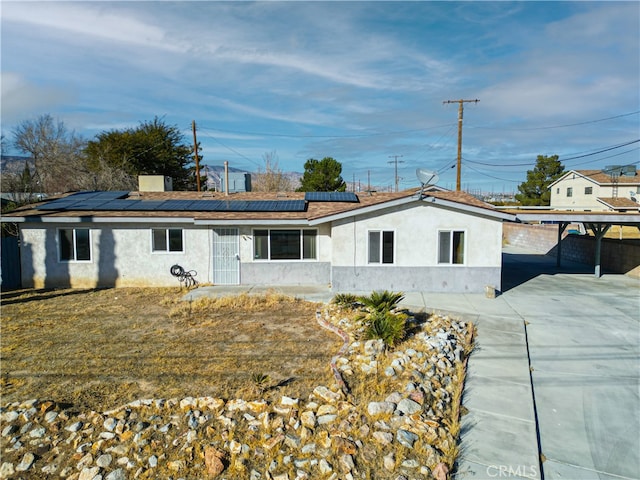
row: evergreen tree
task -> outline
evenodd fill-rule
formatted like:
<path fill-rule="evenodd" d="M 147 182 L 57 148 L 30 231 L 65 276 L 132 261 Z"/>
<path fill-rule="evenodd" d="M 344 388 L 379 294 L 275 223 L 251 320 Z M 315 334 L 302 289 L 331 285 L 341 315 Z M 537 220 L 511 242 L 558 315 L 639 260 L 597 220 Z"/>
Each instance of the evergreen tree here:
<path fill-rule="evenodd" d="M 341 176 L 342 168 L 341 163 L 330 157 L 326 157 L 319 161 L 319 160 L 311 158 L 304 165 L 305 170 L 301 182 L 301 187 L 296 190 L 298 191 L 308 192 L 313 191 L 339 191 L 341 192 L 346 190 L 346 184 Z"/>
<path fill-rule="evenodd" d="M 551 192 L 548 186 L 564 174 L 564 167 L 560 161 L 558 155 L 548 156 L 538 155 L 536 165 L 533 170 L 527 170 L 527 180 L 518 186 L 519 193 L 515 195 L 516 199 L 524 206 L 546 206 L 550 205 Z"/>
<path fill-rule="evenodd" d="M 143 174 L 168 176 L 172 178 L 174 190 L 195 190 L 196 181 L 193 164 L 193 148 L 187 144 L 183 135 L 176 126 L 169 126 L 156 116 L 153 121 L 141 123 L 138 127 L 121 130 L 114 130 L 98 134 L 95 140 L 89 141 L 85 152 L 87 156 L 88 165 L 96 171 L 100 171 L 102 164 L 120 170 L 133 177 Z"/>

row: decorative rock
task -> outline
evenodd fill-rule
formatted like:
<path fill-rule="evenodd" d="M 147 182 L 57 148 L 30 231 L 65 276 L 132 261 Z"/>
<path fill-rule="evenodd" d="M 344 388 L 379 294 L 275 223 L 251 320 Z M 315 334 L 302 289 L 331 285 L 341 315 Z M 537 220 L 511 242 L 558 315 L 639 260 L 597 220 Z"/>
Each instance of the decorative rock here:
<path fill-rule="evenodd" d="M 13 464 L 9 462 L 3 462 L 1 466 L 0 467 L 0 478 L 7 478 L 14 474 L 15 470 Z"/>
<path fill-rule="evenodd" d="M 438 463 L 432 472 L 433 477 L 437 480 L 447 480 L 448 470 L 447 466 L 443 463 Z"/>
<path fill-rule="evenodd" d="M 418 403 L 410 399 L 406 398 L 398 403 L 396 410 L 404 415 L 411 415 L 419 412 L 422 410 L 422 406 Z"/>
<path fill-rule="evenodd" d="M 70 432 L 75 432 L 79 431 L 82 427 L 83 426 L 83 422 L 79 421 L 77 421 L 66 427 L 65 430 L 69 431 Z"/>
<path fill-rule="evenodd" d="M 103 423 L 103 426 L 107 431 L 112 432 L 114 431 L 116 426 L 117 426 L 118 420 L 112 417 L 108 417 Z"/>
<path fill-rule="evenodd" d="M 388 377 L 393 377 L 397 374 L 396 373 L 393 367 L 389 366 L 384 369 L 384 375 Z"/>
<path fill-rule="evenodd" d="M 26 453 L 20 462 L 15 468 L 16 471 L 26 471 L 30 469 L 33 464 L 35 460 L 35 456 L 31 453 Z"/>
<path fill-rule="evenodd" d="M 313 393 L 318 397 L 327 402 L 335 402 L 339 400 L 343 396 L 339 393 L 337 393 L 330 390 L 325 386 L 319 386 L 314 389 Z"/>
<path fill-rule="evenodd" d="M 357 453 L 357 447 L 355 443 L 347 439 L 340 437 L 335 437 L 333 441 L 335 448 L 341 453 L 352 455 Z"/>
<path fill-rule="evenodd" d="M 387 445 L 391 443 L 392 443 L 393 439 L 394 438 L 392 433 L 387 432 L 377 431 L 373 433 L 373 437 L 376 441 L 382 445 Z"/>
<path fill-rule="evenodd" d="M 108 467 L 111 463 L 113 458 L 112 455 L 108 454 L 104 454 L 99 456 L 96 460 L 96 465 L 100 467 L 104 468 Z"/>
<path fill-rule="evenodd" d="M 391 402 L 395 404 L 398 404 L 403 398 L 402 394 L 396 391 L 387 396 L 388 397 L 384 400 L 387 402 Z"/>
<path fill-rule="evenodd" d="M 301 448 L 301 452 L 306 455 L 312 454 L 316 452 L 316 444 L 314 443 L 310 443 Z"/>
<path fill-rule="evenodd" d="M 215 448 L 216 447 L 208 446 L 205 449 L 205 464 L 207 472 L 210 476 L 215 477 L 224 471 L 225 466 L 222 460 L 224 457 L 224 453 Z"/>
<path fill-rule="evenodd" d="M 299 449 L 301 444 L 301 438 L 297 436 L 292 434 L 289 434 L 285 435 L 284 443 L 288 446 L 293 449 Z"/>
<path fill-rule="evenodd" d="M 148 464 L 150 468 L 154 468 L 157 467 L 158 463 L 158 457 L 155 455 L 153 455 L 149 458 L 148 463 Z"/>
<path fill-rule="evenodd" d="M 306 411 L 301 414 L 300 419 L 301 422 L 305 427 L 310 428 L 314 428 L 316 423 L 316 416 L 314 412 L 312 411 Z"/>
<path fill-rule="evenodd" d="M 281 401 L 281 405 L 286 406 L 297 406 L 299 402 L 299 399 L 295 398 L 291 398 L 286 396 L 282 396 Z"/>
<path fill-rule="evenodd" d="M 396 408 L 396 404 L 391 402 L 386 401 L 384 402 L 370 402 L 367 407 L 367 410 L 370 416 L 377 416 L 387 414 L 392 414 Z"/>
<path fill-rule="evenodd" d="M 197 408 L 197 402 L 195 398 L 191 397 L 186 397 L 181 400 L 179 404 L 180 408 L 180 409 L 184 410 L 186 409 Z"/>
<path fill-rule="evenodd" d="M 9 436 L 16 432 L 18 429 L 18 427 L 14 425 L 7 425 L 2 431 L 1 435 L 4 437 Z"/>
<path fill-rule="evenodd" d="M 168 466 L 169 470 L 175 471 L 179 471 L 185 468 L 187 463 L 183 460 L 176 460 L 167 463 L 167 468 Z"/>
<path fill-rule="evenodd" d="M 95 466 L 97 467 L 91 467 L 83 468 L 79 475 L 78 480 L 92 480 L 98 475 L 100 471 L 100 467 Z"/>
<path fill-rule="evenodd" d="M 396 434 L 396 439 L 400 444 L 405 446 L 409 448 L 413 448 L 414 442 L 419 438 L 415 433 L 406 430 L 399 429 Z"/>
<path fill-rule="evenodd" d="M 329 414 L 333 414 L 337 413 L 337 408 L 333 405 L 328 404 L 324 404 L 319 407 L 317 411 L 317 415 L 320 416 Z"/>
<path fill-rule="evenodd" d="M 394 471 L 395 469 L 395 456 L 394 452 L 389 453 L 383 457 L 383 465 L 386 470 L 390 471 Z"/>
<path fill-rule="evenodd" d="M 327 423 L 332 423 L 336 420 L 337 416 L 338 415 L 332 414 L 327 414 L 329 415 L 324 415 L 317 417 L 317 421 L 318 425 L 329 424 Z"/>
<path fill-rule="evenodd" d="M 333 472 L 333 468 L 331 464 L 324 459 L 320 459 L 318 466 L 319 470 L 322 475 L 327 475 Z"/>
<path fill-rule="evenodd" d="M 105 478 L 105 480 L 126 480 L 126 476 L 124 470 L 120 468 L 120 469 L 115 470 L 108 474 Z"/>
<path fill-rule="evenodd" d="M 401 465 L 404 468 L 414 469 L 419 467 L 420 466 L 418 462 L 414 459 L 409 459 L 402 462 Z"/>
<path fill-rule="evenodd" d="M 53 422 L 58 416 L 59 415 L 58 412 L 54 411 L 47 411 L 44 417 L 45 422 L 49 423 L 49 424 Z"/>
<path fill-rule="evenodd" d="M 345 454 L 340 457 L 340 464 L 342 469 L 346 474 L 346 472 L 350 472 L 355 468 L 355 464 L 353 459 L 351 455 L 349 454 Z"/>

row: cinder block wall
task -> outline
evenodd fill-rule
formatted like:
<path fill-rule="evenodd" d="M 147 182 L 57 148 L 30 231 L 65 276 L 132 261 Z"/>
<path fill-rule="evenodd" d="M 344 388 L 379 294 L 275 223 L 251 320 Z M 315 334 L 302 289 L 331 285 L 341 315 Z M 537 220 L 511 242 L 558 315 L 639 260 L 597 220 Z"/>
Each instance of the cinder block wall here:
<path fill-rule="evenodd" d="M 533 225 L 506 223 L 503 226 L 503 243 L 529 249 L 544 254 L 556 255 L 557 225 Z M 640 278 L 640 240 L 632 239 L 619 240 L 606 238 L 602 240 L 601 255 L 601 266 L 603 270 L 627 274 L 636 278 Z M 562 247 L 562 259 L 577 262 L 594 265 L 595 247 L 595 238 L 590 236 L 568 235 L 567 231 L 572 227 L 568 227 L 563 234 Z"/>

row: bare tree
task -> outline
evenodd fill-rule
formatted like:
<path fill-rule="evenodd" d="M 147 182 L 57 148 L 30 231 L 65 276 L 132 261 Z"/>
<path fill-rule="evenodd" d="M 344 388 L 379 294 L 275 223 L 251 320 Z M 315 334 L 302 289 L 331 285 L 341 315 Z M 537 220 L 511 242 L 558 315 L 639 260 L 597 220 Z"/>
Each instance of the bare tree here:
<path fill-rule="evenodd" d="M 290 179 L 286 177 L 278 167 L 278 157 L 276 151 L 264 153 L 263 156 L 263 160 L 265 164 L 265 170 L 259 169 L 257 173 L 253 174 L 252 184 L 252 188 L 254 191 L 265 192 L 274 192 L 291 191 L 293 190 Z"/>
<path fill-rule="evenodd" d="M 77 189 L 81 182 L 84 169 L 83 152 L 86 143 L 72 131 L 67 130 L 63 122 L 59 120 L 55 120 L 48 113 L 34 120 L 27 120 L 18 125 L 13 132 L 14 139 L 13 144 L 16 149 L 31 156 L 35 167 L 31 177 L 37 186 L 36 190 L 46 193 L 57 193 Z"/>

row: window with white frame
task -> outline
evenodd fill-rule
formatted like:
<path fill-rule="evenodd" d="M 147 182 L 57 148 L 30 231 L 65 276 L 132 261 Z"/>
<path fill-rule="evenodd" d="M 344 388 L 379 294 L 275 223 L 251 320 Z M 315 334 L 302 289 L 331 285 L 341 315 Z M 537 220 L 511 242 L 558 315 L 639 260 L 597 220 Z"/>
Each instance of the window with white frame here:
<path fill-rule="evenodd" d="M 373 264 L 381 263 L 384 264 L 394 264 L 394 232 L 392 231 L 373 230 L 368 233 L 368 263 Z"/>
<path fill-rule="evenodd" d="M 152 231 L 152 252 L 184 252 L 183 237 L 183 229 L 155 228 Z"/>
<path fill-rule="evenodd" d="M 313 229 L 257 229 L 253 231 L 254 243 L 254 259 L 259 260 L 312 260 L 317 259 L 317 230 Z"/>
<path fill-rule="evenodd" d="M 593 193 L 593 187 L 589 186 L 590 187 L 585 187 L 585 192 L 584 190 L 585 195 L 592 195 Z"/>
<path fill-rule="evenodd" d="M 60 261 L 68 262 L 77 261 L 91 261 L 91 241 L 90 230 L 87 228 L 72 228 L 68 229 L 58 229 L 59 253 L 59 257 Z"/>
<path fill-rule="evenodd" d="M 438 264 L 464 264 L 465 260 L 465 232 L 461 230 L 449 230 L 447 231 L 439 231 L 438 236 Z"/>
<path fill-rule="evenodd" d="M 567 187 L 567 192 L 566 190 L 567 195 L 565 196 L 569 197 L 572 197 L 573 192 L 573 188 L 571 187 Z"/>

